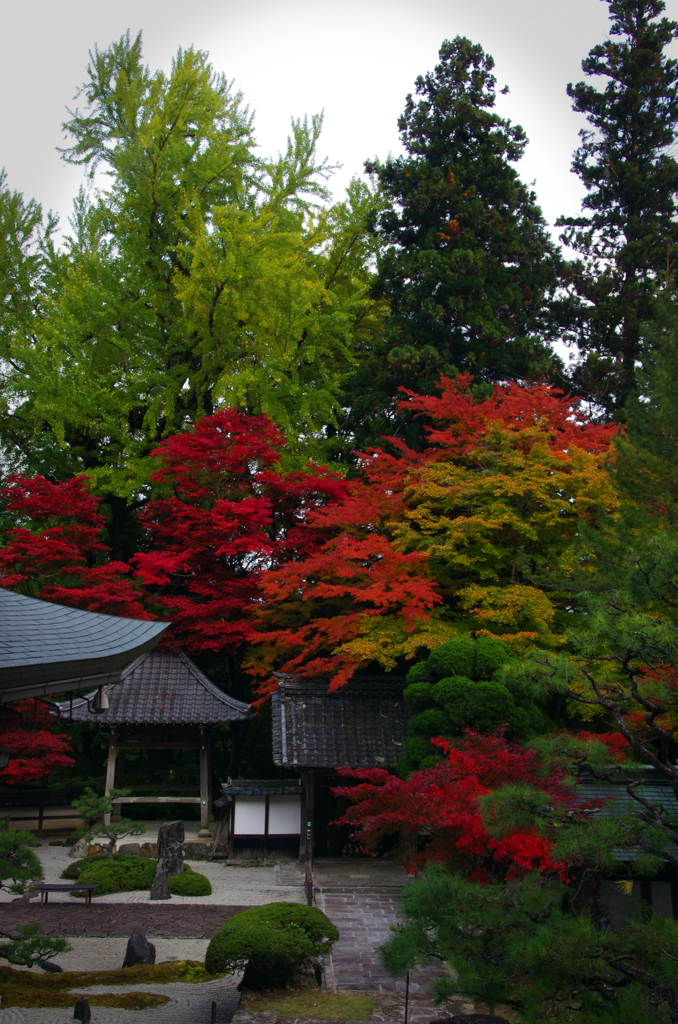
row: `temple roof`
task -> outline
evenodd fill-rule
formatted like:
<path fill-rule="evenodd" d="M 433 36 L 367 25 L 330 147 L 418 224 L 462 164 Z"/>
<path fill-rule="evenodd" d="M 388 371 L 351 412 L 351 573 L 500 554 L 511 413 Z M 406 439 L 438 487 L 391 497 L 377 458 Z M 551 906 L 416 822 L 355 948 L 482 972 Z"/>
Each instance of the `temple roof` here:
<path fill-rule="evenodd" d="M 253 714 L 249 704 L 236 700 L 217 688 L 182 650 L 161 650 L 142 655 L 122 672 L 119 685 L 104 688 L 109 702 L 109 709 L 96 715 L 90 711 L 87 699 L 79 698 L 73 701 L 73 720 L 106 725 L 205 725 L 246 719 Z M 62 702 L 60 706 L 67 715 L 70 710 L 70 702 Z"/>
<path fill-rule="evenodd" d="M 272 695 L 273 741 L 273 761 L 278 765 L 298 768 L 371 767 L 394 767 L 401 755 L 407 730 L 408 715 L 402 696 L 402 688 L 392 681 L 386 682 L 381 677 L 377 680 L 362 679 L 344 686 L 337 692 L 329 694 L 326 686 L 287 678 L 281 679 L 278 690 Z"/>
<path fill-rule="evenodd" d="M 20 595 L 5 589 L 0 589 L 0 702 L 54 693 L 117 681 L 120 669 L 156 645 L 169 623 L 126 618 L 81 610 Z"/>

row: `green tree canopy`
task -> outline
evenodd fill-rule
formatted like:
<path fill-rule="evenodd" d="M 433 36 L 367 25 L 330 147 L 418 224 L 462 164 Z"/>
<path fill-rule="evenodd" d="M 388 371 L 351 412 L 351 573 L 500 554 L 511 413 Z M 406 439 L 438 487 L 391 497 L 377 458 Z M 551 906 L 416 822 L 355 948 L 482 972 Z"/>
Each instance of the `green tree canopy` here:
<path fill-rule="evenodd" d="M 376 177 L 388 205 L 376 219 L 375 230 L 382 247 L 374 294 L 389 299 L 390 309 L 385 338 L 369 349 L 347 393 L 346 404 L 351 406 L 350 423 L 360 444 L 374 443 L 391 429 L 400 385 L 426 395 L 441 376 L 469 369 L 480 380 L 524 379 L 550 373 L 555 361 L 548 344 L 547 301 L 554 287 L 558 258 L 533 192 L 523 184 L 513 164 L 522 157 L 527 141 L 524 130 L 495 113 L 494 59 L 464 37 L 442 43 L 439 66 L 416 81 L 416 101 L 410 94 L 398 123 L 406 155 L 384 161 L 369 161 L 365 167 Z"/>
<path fill-rule="evenodd" d="M 168 75 L 142 64 L 141 38 L 127 35 L 105 50 L 92 53 L 82 94 L 86 110 L 73 112 L 64 126 L 70 141 L 63 158 L 84 167 L 91 183 L 77 199 L 66 251 L 56 267 L 57 279 L 29 328 L 17 333 L 7 385 L 6 443 L 18 453 L 14 434 L 28 438 L 47 430 L 54 451 L 23 468 L 55 474 L 66 460 L 71 471 L 88 470 L 99 490 L 127 496 L 148 478 L 147 456 L 159 440 L 224 403 L 251 413 L 268 412 L 297 444 L 297 458 L 312 451 L 326 424 L 333 422 L 341 377 L 352 365 L 354 344 L 380 330 L 378 304 L 367 295 L 371 275 L 366 266 L 373 246 L 364 229 L 375 200 L 367 186 L 354 182 L 344 202 L 320 211 L 329 196 L 325 182 L 332 169 L 315 155 L 323 116 L 294 120 L 287 150 L 274 162 L 257 156 L 252 119 L 240 96 L 210 64 L 205 52 L 179 49 Z"/>
<path fill-rule="evenodd" d="M 676 197 L 678 190 L 678 163 L 670 151 L 678 132 L 678 60 L 667 57 L 667 48 L 678 35 L 678 22 L 659 17 L 666 7 L 664 0 L 608 0 L 611 18 L 610 38 L 592 49 L 581 68 L 594 81 L 567 85 L 574 111 L 585 113 L 590 126 L 580 132 L 581 142 L 571 166 L 586 188 L 582 215 L 557 221 L 565 229 L 561 239 L 580 255 L 567 268 L 565 280 L 578 302 L 570 328 L 582 355 L 575 379 L 582 389 L 609 412 L 621 407 L 634 386 L 636 362 L 642 351 L 643 325 L 652 320 L 657 291 L 673 280 L 678 249 L 678 227 Z"/>

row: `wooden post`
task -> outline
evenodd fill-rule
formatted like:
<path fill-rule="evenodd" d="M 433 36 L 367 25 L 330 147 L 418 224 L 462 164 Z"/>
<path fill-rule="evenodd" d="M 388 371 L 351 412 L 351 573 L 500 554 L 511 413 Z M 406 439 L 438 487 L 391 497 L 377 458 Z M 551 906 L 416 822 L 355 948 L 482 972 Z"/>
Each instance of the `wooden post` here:
<path fill-rule="evenodd" d="M 114 788 L 119 789 L 124 788 L 125 760 L 126 756 L 125 750 L 118 741 L 114 775 Z M 121 820 L 121 806 L 117 805 L 114 809 L 111 815 L 111 821 L 114 823 Z"/>
<path fill-rule="evenodd" d="M 315 816 L 315 773 L 311 771 L 308 775 L 308 785 L 306 805 L 306 861 L 312 869 L 313 859 Z"/>
<path fill-rule="evenodd" d="M 306 799 L 307 781 L 308 773 L 304 772 L 300 772 L 302 784 L 302 791 L 300 803 L 299 845 L 299 862 L 305 863 L 306 841 L 306 823 L 307 819 L 306 808 Z"/>
<path fill-rule="evenodd" d="M 117 751 L 117 732 L 115 727 L 111 727 L 110 734 L 105 786 L 105 795 L 108 795 L 110 791 L 114 788 Z M 110 825 L 111 817 L 111 813 L 104 814 L 104 823 L 106 826 Z"/>
<path fill-rule="evenodd" d="M 408 1024 L 409 993 L 410 976 L 410 972 L 408 970 L 406 977 L 405 1001 L 404 1016 L 404 1024 Z"/>
<path fill-rule="evenodd" d="M 200 817 L 201 827 L 199 833 L 199 838 L 204 838 L 211 837 L 208 827 L 209 800 L 208 785 L 209 766 L 208 763 L 208 740 L 205 734 L 205 730 L 202 726 L 200 729 L 200 743 L 199 747 L 200 765 Z"/>
<path fill-rule="evenodd" d="M 213 804 L 212 781 L 212 736 L 209 731 L 207 734 L 207 795 L 208 821 L 211 822 L 215 821 L 212 811 Z"/>
<path fill-rule="evenodd" d="M 315 774 L 310 770 L 305 776 L 305 815 L 304 828 L 305 850 L 304 856 L 305 864 L 305 884 L 307 903 L 310 907 L 313 902 L 313 852 L 314 830 L 315 798 Z"/>

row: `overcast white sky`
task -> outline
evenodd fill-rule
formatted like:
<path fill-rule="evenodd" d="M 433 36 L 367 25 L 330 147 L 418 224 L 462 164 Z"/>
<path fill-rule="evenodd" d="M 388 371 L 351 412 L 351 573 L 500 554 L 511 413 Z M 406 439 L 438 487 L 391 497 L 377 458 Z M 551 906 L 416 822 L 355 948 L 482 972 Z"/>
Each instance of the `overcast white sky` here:
<path fill-rule="evenodd" d="M 346 0 L 332 4 L 305 0 L 107 0 L 0 0 L 3 30 L 0 47 L 0 164 L 6 167 L 10 186 L 54 209 L 65 222 L 81 180 L 81 170 L 64 165 L 55 149 L 64 142 L 61 126 L 78 86 L 84 81 L 88 50 L 96 44 L 103 48 L 126 31 L 143 31 L 145 62 L 166 68 L 178 46 L 192 45 L 209 51 L 215 68 L 233 79 L 256 114 L 256 134 L 264 156 L 284 147 L 290 117 L 326 111 L 321 153 L 345 166 L 332 183 L 338 199 L 351 176 L 361 173 L 364 159 L 398 151 L 397 118 L 417 75 L 434 68 L 442 39 L 466 35 L 495 57 L 498 87 L 508 84 L 512 94 L 498 101 L 501 113 L 524 126 L 531 141 L 520 171 L 528 182 L 536 178 L 536 190 L 548 221 L 578 210 L 582 189 L 568 168 L 583 118 L 572 113 L 565 83 L 581 79 L 580 62 L 592 46 L 605 38 L 609 24 L 607 3 L 602 0 Z M 667 14 L 678 17 L 678 0 L 669 0 Z"/>

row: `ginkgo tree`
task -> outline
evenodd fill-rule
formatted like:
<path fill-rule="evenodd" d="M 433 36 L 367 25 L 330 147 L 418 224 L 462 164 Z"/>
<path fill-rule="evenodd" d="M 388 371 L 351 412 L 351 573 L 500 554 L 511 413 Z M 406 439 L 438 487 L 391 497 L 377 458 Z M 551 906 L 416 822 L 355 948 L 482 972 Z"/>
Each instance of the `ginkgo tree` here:
<path fill-rule="evenodd" d="M 127 35 L 91 56 L 78 107 L 66 120 L 64 159 L 81 167 L 100 188 L 82 189 L 62 251 L 47 259 L 50 282 L 37 303 L 28 301 L 42 269 L 32 269 L 20 330 L 0 336 L 4 395 L 0 430 L 8 459 L 18 468 L 52 477 L 88 472 L 98 493 L 136 500 L 151 471 L 150 453 L 164 437 L 227 405 L 272 416 L 292 442 L 287 457 L 302 466 L 337 415 L 341 375 L 353 368 L 355 346 L 368 344 L 380 333 L 385 304 L 369 297 L 376 242 L 367 232 L 367 222 L 381 201 L 368 184 L 354 181 L 343 200 L 331 206 L 327 180 L 333 168 L 317 154 L 323 116 L 293 119 L 288 147 L 276 160 L 258 156 L 252 118 L 243 101 L 201 50 L 179 49 L 168 73 L 144 65 L 141 38 Z M 29 205 L 22 213 L 30 236 L 25 245 L 37 245 L 44 234 Z M 20 228 L 20 210 L 5 225 L 8 239 Z M 0 230 L 8 201 L 0 182 Z"/>

